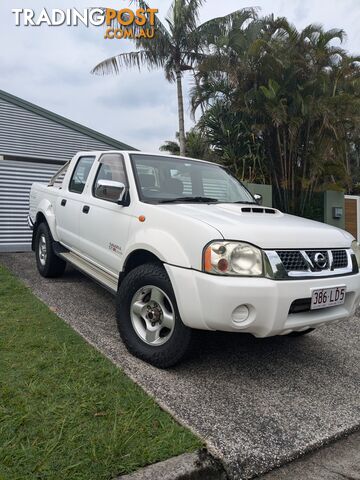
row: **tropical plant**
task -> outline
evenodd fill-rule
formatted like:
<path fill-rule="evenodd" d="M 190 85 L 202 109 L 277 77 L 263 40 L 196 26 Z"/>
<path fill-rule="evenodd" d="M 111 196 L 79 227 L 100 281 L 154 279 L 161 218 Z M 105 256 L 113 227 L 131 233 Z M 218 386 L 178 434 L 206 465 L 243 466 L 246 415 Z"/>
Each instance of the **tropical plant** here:
<path fill-rule="evenodd" d="M 207 139 L 203 132 L 201 132 L 198 128 L 194 128 L 186 133 L 186 151 L 185 153 L 187 157 L 195 158 L 204 160 L 213 161 L 217 159 L 215 153 L 209 148 L 209 144 Z M 167 152 L 173 155 L 180 155 L 179 133 L 177 131 L 176 137 L 177 141 L 168 140 L 160 147 L 160 151 Z"/>
<path fill-rule="evenodd" d="M 202 116 L 198 125 L 206 139 L 207 145 L 211 145 L 213 151 L 224 165 L 230 168 L 237 178 L 253 183 L 266 183 L 266 176 L 264 168 L 264 153 L 261 140 L 248 121 L 248 117 L 241 112 L 233 110 L 231 104 L 228 102 L 217 100 Z"/>
<path fill-rule="evenodd" d="M 229 146 L 236 146 L 232 150 L 232 161 L 234 173 L 241 177 L 249 175 L 244 160 L 244 154 L 236 139 L 246 145 L 254 165 L 262 166 L 265 174 L 274 187 L 278 205 L 285 210 L 303 214 L 315 191 L 324 187 L 352 189 L 359 133 L 360 115 L 359 58 L 350 56 L 341 48 L 334 45 L 335 41 L 342 42 L 345 35 L 342 30 L 325 31 L 320 25 L 311 25 L 300 32 L 283 18 L 266 17 L 258 18 L 256 13 L 243 10 L 234 15 L 213 20 L 202 30 L 204 59 L 198 66 L 197 83 L 192 92 L 192 103 L 194 112 L 200 104 L 205 112 L 199 122 L 205 130 L 211 144 L 225 160 L 229 157 Z M 216 125 L 213 113 L 222 110 L 233 116 L 222 133 L 217 133 L 222 124 Z M 259 145 L 258 150 L 248 147 L 255 143 Z"/>
<path fill-rule="evenodd" d="M 98 64 L 91 72 L 97 74 L 119 74 L 123 67 L 129 68 L 146 66 L 150 69 L 163 68 L 168 82 L 177 82 L 177 91 L 179 126 L 179 138 L 181 155 L 185 155 L 186 143 L 185 134 L 183 93 L 182 80 L 184 72 L 192 70 L 199 54 L 199 37 L 197 32 L 198 28 L 197 24 L 198 20 L 199 10 L 204 0 L 173 0 L 164 24 L 156 17 L 155 22 L 155 35 L 153 39 L 140 38 L 134 39 L 137 50 L 132 52 L 123 53 L 107 59 Z M 148 9 L 148 4 L 141 0 L 137 0 L 138 6 Z"/>

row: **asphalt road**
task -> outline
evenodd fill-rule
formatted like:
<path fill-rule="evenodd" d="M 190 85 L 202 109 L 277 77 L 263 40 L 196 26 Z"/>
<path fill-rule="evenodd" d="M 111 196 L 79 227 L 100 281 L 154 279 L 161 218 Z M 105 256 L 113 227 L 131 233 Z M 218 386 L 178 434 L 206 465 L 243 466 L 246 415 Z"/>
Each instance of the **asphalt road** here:
<path fill-rule="evenodd" d="M 308 336 L 296 339 L 281 337 L 262 340 L 239 334 L 201 333 L 196 351 L 190 360 L 170 371 L 160 371 L 130 356 L 119 339 L 115 323 L 113 297 L 96 284 L 79 273 L 69 269 L 61 279 L 45 280 L 37 274 L 33 254 L 2 254 L 0 261 L 23 280 L 38 296 L 93 345 L 117 364 L 181 422 L 203 437 L 206 441 L 210 452 L 222 460 L 229 477 L 233 479 L 247 479 L 283 464 L 360 427 L 360 325 L 358 316 L 347 322 L 321 329 Z"/>

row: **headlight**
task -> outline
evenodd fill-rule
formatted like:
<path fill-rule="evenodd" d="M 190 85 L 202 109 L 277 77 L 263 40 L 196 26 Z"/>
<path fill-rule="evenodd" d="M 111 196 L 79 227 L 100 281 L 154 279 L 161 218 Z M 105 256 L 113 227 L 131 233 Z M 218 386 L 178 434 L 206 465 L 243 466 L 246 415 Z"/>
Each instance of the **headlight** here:
<path fill-rule="evenodd" d="M 204 261 L 203 259 L 204 270 L 209 273 L 224 275 L 253 276 L 263 276 L 263 260 L 261 250 L 253 245 L 241 242 L 232 242 L 222 241 L 210 244 L 204 251 Z"/>
<path fill-rule="evenodd" d="M 355 239 L 352 243 L 351 247 L 356 257 L 358 266 L 360 269 L 360 246 L 359 244 Z"/>

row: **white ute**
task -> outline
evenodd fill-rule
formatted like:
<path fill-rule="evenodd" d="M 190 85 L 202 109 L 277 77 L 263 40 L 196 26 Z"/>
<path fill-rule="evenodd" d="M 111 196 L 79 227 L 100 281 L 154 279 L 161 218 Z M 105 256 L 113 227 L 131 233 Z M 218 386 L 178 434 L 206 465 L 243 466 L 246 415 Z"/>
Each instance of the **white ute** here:
<path fill-rule="evenodd" d="M 80 152 L 54 176 L 49 185 L 35 184 L 31 188 L 29 224 L 33 231 L 33 248 L 40 274 L 45 277 L 55 277 L 63 274 L 67 261 L 117 295 L 117 322 L 121 337 L 131 353 L 160 368 L 170 367 L 182 359 L 192 343 L 193 329 L 251 333 L 257 337 L 306 334 L 317 327 L 351 317 L 360 301 L 360 246 L 349 233 L 324 224 L 285 214 L 273 208 L 260 206 L 246 188 L 219 165 L 192 159 L 132 151 Z"/>

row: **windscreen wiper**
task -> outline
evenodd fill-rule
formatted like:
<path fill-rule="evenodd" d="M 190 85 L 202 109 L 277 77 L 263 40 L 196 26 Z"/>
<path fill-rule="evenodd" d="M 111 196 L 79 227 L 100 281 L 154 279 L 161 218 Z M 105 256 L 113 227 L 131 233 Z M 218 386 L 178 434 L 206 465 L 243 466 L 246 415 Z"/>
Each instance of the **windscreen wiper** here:
<path fill-rule="evenodd" d="M 208 197 L 196 196 L 194 197 L 180 197 L 171 199 L 163 200 L 162 200 L 158 203 L 176 203 L 180 202 L 195 203 L 218 203 L 218 199 Z"/>
<path fill-rule="evenodd" d="M 258 206 L 260 205 L 256 202 L 244 201 L 237 201 L 232 203 L 241 204 L 254 205 L 258 205 Z"/>

